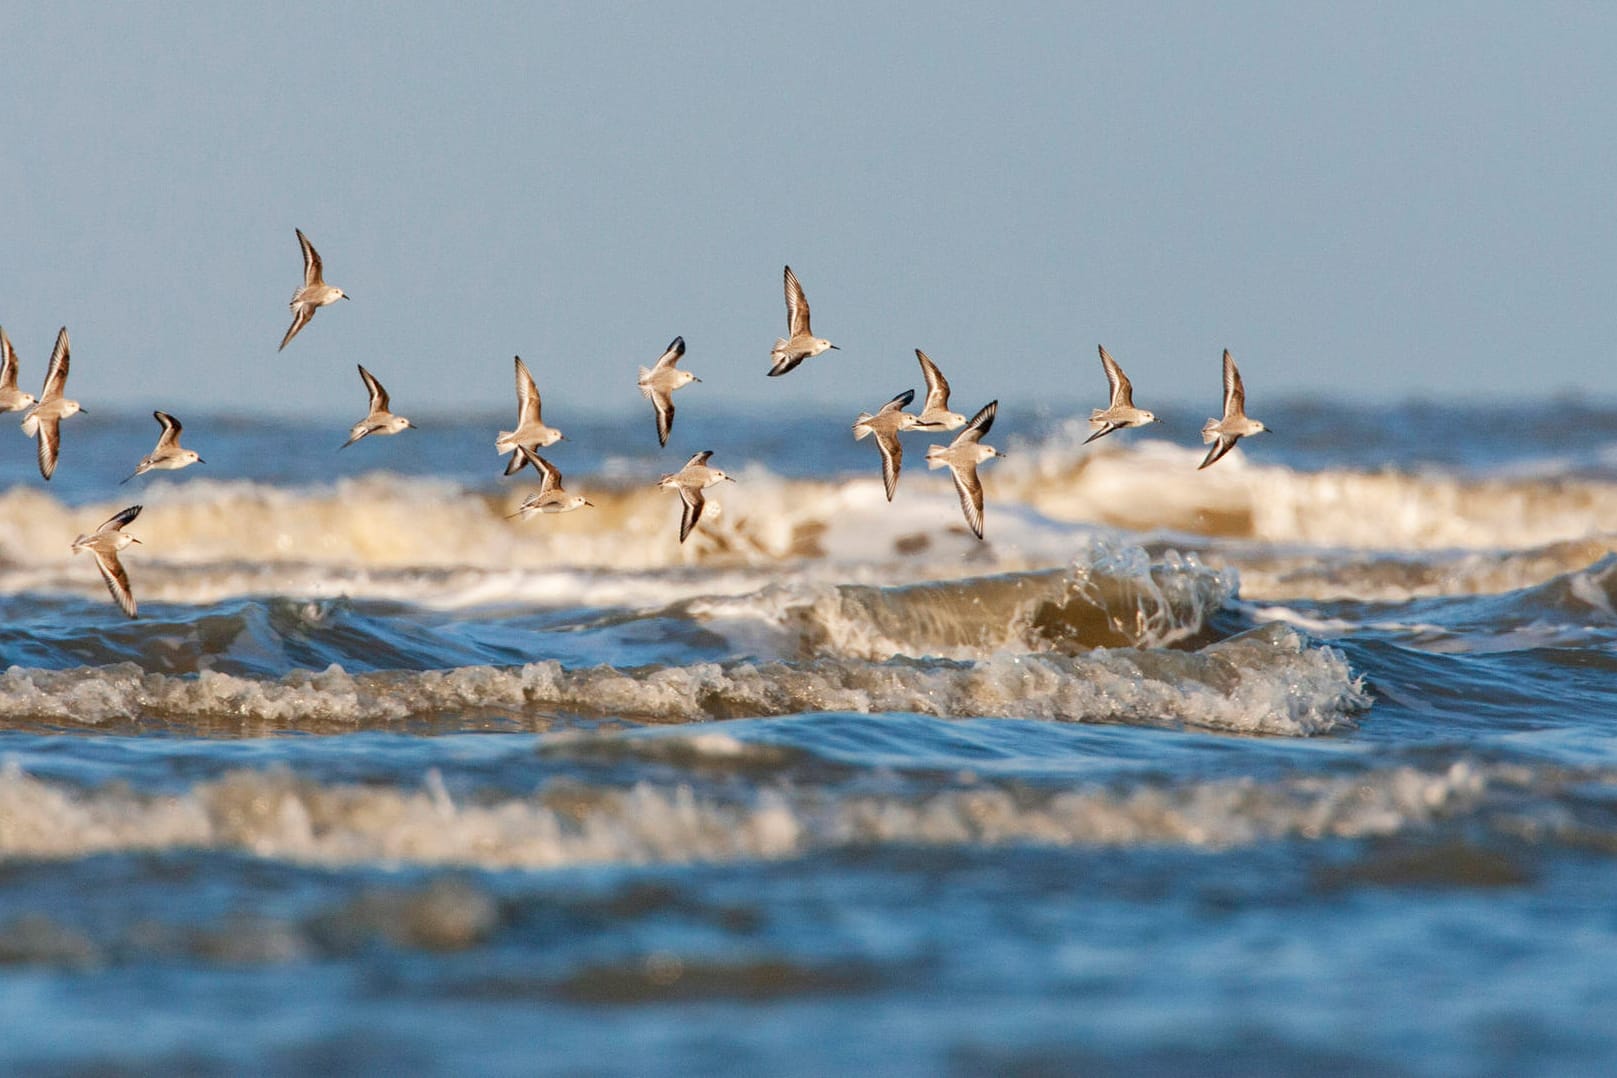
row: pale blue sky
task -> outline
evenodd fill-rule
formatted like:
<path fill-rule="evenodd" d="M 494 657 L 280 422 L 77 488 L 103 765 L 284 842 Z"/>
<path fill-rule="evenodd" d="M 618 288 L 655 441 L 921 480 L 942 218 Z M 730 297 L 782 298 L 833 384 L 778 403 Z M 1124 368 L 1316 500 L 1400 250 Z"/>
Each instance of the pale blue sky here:
<path fill-rule="evenodd" d="M 964 411 L 991 397 L 1093 405 L 1103 391 L 1094 346 L 1104 341 L 1134 377 L 1139 403 L 1216 401 L 1219 349 L 1234 348 L 1252 395 L 1390 396 L 1578 391 L 1609 397 L 1617 332 L 1617 13 L 1597 6 L 1440 5 L 1022 6 L 1005 15 L 984 4 L 630 5 L 103 6 L 8 3 L 0 11 L 7 106 L 0 128 L 0 314 L 35 385 L 58 324 L 75 334 L 74 394 L 88 407 L 353 411 L 363 401 L 353 363 L 376 370 L 406 413 L 510 407 L 510 355 L 529 359 L 558 423 L 567 409 L 641 408 L 634 371 L 682 333 L 710 403 L 812 402 L 866 409 L 918 381 L 911 349 L 921 345 L 949 371 Z M 782 379 L 766 379 L 769 346 L 784 327 L 780 266 L 790 261 L 805 283 L 819 332 L 843 346 Z M 278 356 L 300 267 L 293 228 L 303 227 L 354 302 L 325 310 Z"/>

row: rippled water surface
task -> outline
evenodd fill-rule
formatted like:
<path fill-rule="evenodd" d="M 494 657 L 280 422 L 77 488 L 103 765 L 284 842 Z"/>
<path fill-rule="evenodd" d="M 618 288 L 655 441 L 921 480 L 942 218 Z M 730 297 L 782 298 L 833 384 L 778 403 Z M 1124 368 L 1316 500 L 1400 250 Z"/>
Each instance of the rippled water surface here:
<path fill-rule="evenodd" d="M 536 481 L 501 477 L 491 441 L 502 417 L 446 418 L 336 454 L 343 430 L 187 415 L 186 436 L 209 464 L 117 487 L 152 440 L 148 418 L 87 415 L 67 430 L 58 478 L 43 484 L 20 437 L 0 464 L 0 1070 L 782 1073 L 1601 1072 L 1617 1062 L 1608 1004 L 1617 994 L 1617 750 L 1617 413 L 1561 402 L 1506 425 L 1488 408 L 1266 406 L 1276 430 L 1199 473 L 1200 448 L 1156 436 L 1198 427 L 1200 415 L 1082 445 L 1088 426 L 1006 402 L 990 439 L 1010 455 L 985 467 L 987 542 L 976 541 L 915 434 L 894 503 L 884 500 L 876 454 L 839 415 L 749 426 L 682 409 L 673 445 L 658 453 L 649 414 L 576 421 L 549 455 L 594 509 L 525 521 L 507 519 Z M 125 620 L 70 540 L 135 501 L 145 504 L 125 555 L 141 617 Z M 652 485 L 702 447 L 739 482 L 716 487 L 698 531 L 680 546 L 677 499 Z"/>

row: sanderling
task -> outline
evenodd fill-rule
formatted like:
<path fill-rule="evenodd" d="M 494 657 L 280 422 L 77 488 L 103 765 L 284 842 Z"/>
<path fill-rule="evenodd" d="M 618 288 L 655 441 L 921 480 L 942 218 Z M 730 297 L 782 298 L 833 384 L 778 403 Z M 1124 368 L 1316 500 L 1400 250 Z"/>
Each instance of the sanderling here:
<path fill-rule="evenodd" d="M 293 320 L 283 339 L 278 350 L 283 350 L 290 341 L 311 319 L 317 308 L 331 304 L 340 299 L 349 299 L 342 289 L 327 285 L 322 278 L 323 268 L 320 257 L 310 242 L 299 229 L 295 231 L 303 253 L 304 269 L 304 285 L 295 292 L 290 304 Z"/>
<path fill-rule="evenodd" d="M 524 467 L 527 462 L 516 450 L 520 444 L 534 449 L 547 447 L 564 438 L 560 430 L 546 426 L 541 419 L 541 399 L 532 375 L 518 355 L 515 359 L 515 380 L 518 408 L 518 420 L 514 431 L 499 431 L 496 443 L 497 451 L 511 454 L 504 472 L 507 477 Z"/>
<path fill-rule="evenodd" d="M 652 368 L 641 367 L 638 382 L 641 393 L 652 401 L 656 415 L 657 428 L 660 445 L 666 446 L 675 412 L 671 397 L 672 393 L 690 383 L 701 381 L 694 374 L 677 368 L 676 364 L 685 352 L 685 344 L 682 336 L 675 338 Z"/>
<path fill-rule="evenodd" d="M 925 401 L 913 429 L 939 430 L 948 431 L 957 429 L 966 423 L 966 417 L 948 410 L 950 386 L 934 362 L 921 349 L 915 349 L 916 355 L 922 369 L 927 389 Z"/>
<path fill-rule="evenodd" d="M 927 458 L 929 470 L 947 466 L 951 471 L 966 520 L 979 539 L 983 538 L 983 489 L 977 470 L 979 464 L 992 458 L 1005 456 L 992 447 L 981 443 L 981 439 L 990 430 L 997 412 L 997 399 L 984 406 L 947 447 L 933 445 L 929 447 Z"/>
<path fill-rule="evenodd" d="M 902 461 L 902 449 L 897 432 L 915 428 L 918 424 L 917 416 L 901 411 L 914 400 L 915 391 L 910 389 L 894 397 L 875 414 L 860 413 L 852 429 L 857 441 L 873 434 L 881 456 L 883 477 L 887 500 L 892 501 L 895 492 Z"/>
<path fill-rule="evenodd" d="M 1152 412 L 1134 407 L 1132 400 L 1132 385 L 1118 364 L 1103 346 L 1098 346 L 1099 355 L 1110 389 L 1108 408 L 1092 410 L 1090 422 L 1095 431 L 1085 440 L 1085 444 L 1122 428 L 1141 426 L 1158 421 Z"/>
<path fill-rule="evenodd" d="M 205 463 L 197 452 L 181 448 L 178 441 L 183 428 L 178 420 L 163 411 L 154 411 L 153 416 L 162 428 L 159 439 L 153 452 L 141 459 L 135 471 L 131 475 L 120 481 L 120 485 L 153 469 L 170 470 L 182 468 L 194 463 Z"/>
<path fill-rule="evenodd" d="M 98 568 L 112 596 L 127 616 L 136 617 L 136 603 L 131 592 L 127 574 L 118 557 L 118 552 L 129 545 L 141 541 L 121 530 L 141 513 L 143 506 L 138 504 L 126 508 L 105 522 L 91 535 L 80 535 L 71 545 L 71 552 L 88 551 L 94 556 Z"/>
<path fill-rule="evenodd" d="M 540 490 L 526 499 L 515 513 L 508 515 L 507 519 L 520 516 L 524 520 L 535 514 L 552 514 L 569 512 L 593 504 L 581 495 L 568 494 L 563 487 L 561 474 L 555 466 L 524 445 L 518 445 L 517 450 L 541 475 Z"/>
<path fill-rule="evenodd" d="M 773 365 L 768 374 L 772 377 L 782 375 L 793 369 L 805 359 L 839 347 L 826 340 L 814 337 L 810 327 L 810 309 L 801 286 L 795 274 L 788 264 L 784 271 L 784 284 L 788 318 L 788 337 L 777 339 L 771 354 Z"/>
<path fill-rule="evenodd" d="M 24 410 L 36 403 L 36 398 L 31 394 L 18 390 L 18 361 L 11 342 L 3 327 L 0 327 L 0 413 Z"/>
<path fill-rule="evenodd" d="M 1244 413 L 1245 399 L 1244 384 L 1228 349 L 1223 352 L 1223 416 L 1221 420 L 1209 418 L 1202 430 L 1203 441 L 1212 445 L 1198 469 L 1205 469 L 1228 453 L 1242 437 L 1270 430 L 1263 423 L 1248 418 Z"/>
<path fill-rule="evenodd" d="M 69 370 L 70 352 L 68 330 L 61 327 L 50 361 L 41 395 L 37 403 L 24 419 L 21 426 L 25 434 L 31 437 L 38 435 L 38 463 L 42 476 L 48 481 L 56 468 L 60 446 L 60 420 L 85 411 L 77 402 L 63 397 Z"/>
<path fill-rule="evenodd" d="M 660 489 L 677 490 L 682 500 L 682 515 L 680 533 L 680 543 L 684 542 L 700 518 L 705 504 L 703 489 L 723 480 L 735 481 L 719 469 L 708 467 L 706 463 L 714 451 L 709 450 L 696 453 L 680 471 L 662 476 L 657 485 Z"/>
<path fill-rule="evenodd" d="M 339 449 L 344 448 L 369 435 L 391 435 L 414 426 L 409 419 L 389 412 L 389 395 L 379 381 L 362 365 L 357 365 L 359 373 L 369 393 L 369 410 L 367 416 L 351 428 L 349 438 Z"/>

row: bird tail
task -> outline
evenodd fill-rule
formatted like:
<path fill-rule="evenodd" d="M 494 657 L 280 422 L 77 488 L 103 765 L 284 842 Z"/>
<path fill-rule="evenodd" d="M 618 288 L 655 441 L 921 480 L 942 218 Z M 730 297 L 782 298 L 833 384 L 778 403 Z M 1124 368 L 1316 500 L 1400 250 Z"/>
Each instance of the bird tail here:
<path fill-rule="evenodd" d="M 648 398 L 652 396 L 653 391 L 647 380 L 653 371 L 643 366 L 639 367 L 639 380 L 638 384 L 643 397 Z"/>
<path fill-rule="evenodd" d="M 874 417 L 869 413 L 861 412 L 858 417 L 856 423 L 851 427 L 857 441 L 861 440 L 872 433 L 871 429 L 865 424 Z"/>
<path fill-rule="evenodd" d="M 31 413 L 24 418 L 21 424 L 21 428 L 27 437 L 33 437 L 37 435 L 39 428 L 40 422 L 38 418 L 35 414 Z"/>
<path fill-rule="evenodd" d="M 1210 444 L 1218 440 L 1218 421 L 1213 419 L 1209 419 L 1201 430 L 1201 434 L 1204 444 Z"/>
<path fill-rule="evenodd" d="M 929 470 L 933 470 L 948 466 L 948 461 L 943 457 L 946 452 L 945 447 L 933 446 L 928 448 L 927 457 L 927 462 Z"/>

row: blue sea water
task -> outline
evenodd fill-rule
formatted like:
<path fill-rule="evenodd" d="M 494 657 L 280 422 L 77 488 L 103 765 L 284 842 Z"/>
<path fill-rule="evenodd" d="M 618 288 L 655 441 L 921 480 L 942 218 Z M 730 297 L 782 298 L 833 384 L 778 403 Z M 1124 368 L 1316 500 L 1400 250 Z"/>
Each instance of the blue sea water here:
<path fill-rule="evenodd" d="M 1196 414 L 1082 445 L 1088 427 L 1052 409 L 1004 402 L 990 440 L 1009 455 L 985 466 L 986 542 L 968 534 L 948 480 L 924 468 L 925 435 L 913 435 L 895 501 L 884 500 L 875 450 L 835 414 L 756 422 L 682 407 L 670 447 L 659 451 L 649 413 L 577 418 L 547 455 L 596 507 L 564 516 L 508 520 L 536 480 L 502 477 L 491 441 L 504 416 L 419 417 L 420 430 L 338 451 L 340 425 L 183 416 L 206 465 L 119 485 L 157 433 L 148 417 L 92 414 L 68 423 L 58 477 L 42 483 L 20 437 L 0 458 L 0 1068 L 10 1072 L 823 1073 L 1595 1073 L 1617 1064 L 1608 1002 L 1617 996 L 1617 752 L 1617 411 L 1558 401 L 1527 412 L 1415 402 L 1386 411 L 1295 402 L 1261 410 L 1275 430 L 1200 473 Z M 145 505 L 124 555 L 141 617 L 125 620 L 70 540 L 133 502 Z M 732 474 L 682 547 L 677 499 L 652 485 L 696 449 Z"/>

